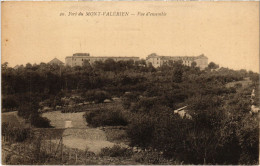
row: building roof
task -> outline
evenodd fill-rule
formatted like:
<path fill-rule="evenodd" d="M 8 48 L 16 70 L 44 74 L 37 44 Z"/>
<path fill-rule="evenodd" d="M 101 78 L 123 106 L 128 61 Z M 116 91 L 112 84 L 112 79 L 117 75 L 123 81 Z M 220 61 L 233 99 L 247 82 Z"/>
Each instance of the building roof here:
<path fill-rule="evenodd" d="M 203 54 L 198 56 L 165 56 L 157 55 L 154 53 L 149 55 L 148 56 L 146 59 L 153 58 L 161 58 L 163 60 L 189 60 L 202 59 L 206 59 L 208 58 L 204 55 Z"/>
<path fill-rule="evenodd" d="M 120 56 L 122 57 L 118 56 L 88 56 L 87 58 L 107 58 L 105 59 L 114 58 L 138 58 L 139 60 L 139 57 L 129 57 L 123 56 L 125 57 Z M 85 58 L 87 57 L 85 56 L 68 56 L 64 59 L 69 58 Z"/>
<path fill-rule="evenodd" d="M 197 58 L 202 59 L 209 59 L 203 54 L 202 54 L 197 57 Z"/>
<path fill-rule="evenodd" d="M 21 66 L 17 65 L 14 67 L 12 68 L 17 69 Z"/>
<path fill-rule="evenodd" d="M 73 56 L 90 56 L 90 54 L 88 53 L 77 53 L 73 54 Z"/>
<path fill-rule="evenodd" d="M 49 62 L 47 63 L 50 64 L 56 64 L 60 65 L 65 64 L 63 62 L 56 58 L 55 58 Z"/>

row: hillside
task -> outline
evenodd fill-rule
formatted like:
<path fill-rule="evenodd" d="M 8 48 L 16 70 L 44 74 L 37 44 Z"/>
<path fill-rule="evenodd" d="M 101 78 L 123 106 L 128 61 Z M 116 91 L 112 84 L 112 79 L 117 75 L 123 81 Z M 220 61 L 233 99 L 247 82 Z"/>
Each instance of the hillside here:
<path fill-rule="evenodd" d="M 252 106 L 259 109 L 259 74 L 244 70 L 233 70 L 226 68 L 217 68 L 213 63 L 203 70 L 195 66 L 184 66 L 179 62 L 155 68 L 150 65 L 139 65 L 143 62 L 122 61 L 116 62 L 112 60 L 97 62 L 92 65 L 87 65 L 72 67 L 46 64 L 32 65 L 28 64 L 24 67 L 13 69 L 2 65 L 2 93 L 3 108 L 4 112 L 18 110 L 18 115 L 29 122 L 35 128 L 46 128 L 63 129 L 68 132 L 64 127 L 65 121 L 71 121 L 75 128 L 91 128 L 94 132 L 97 128 L 102 136 L 102 140 L 112 142 L 118 146 L 109 146 L 101 149 L 101 153 L 94 155 L 101 160 L 108 157 L 132 163 L 153 164 L 258 164 L 258 112 L 252 112 Z M 85 145 L 83 141 L 90 137 L 83 134 L 79 138 L 73 137 L 74 141 L 70 142 L 64 137 L 62 144 L 65 148 L 83 150 Z M 90 155 L 90 151 L 83 152 Z M 83 159 L 81 164 L 86 164 Z"/>

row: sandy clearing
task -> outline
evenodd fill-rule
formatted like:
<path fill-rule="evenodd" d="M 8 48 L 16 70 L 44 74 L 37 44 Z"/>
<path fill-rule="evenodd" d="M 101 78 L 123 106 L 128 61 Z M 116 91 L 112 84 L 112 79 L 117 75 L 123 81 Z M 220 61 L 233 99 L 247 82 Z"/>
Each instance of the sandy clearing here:
<path fill-rule="evenodd" d="M 51 121 L 51 125 L 56 128 L 64 128 L 65 126 L 65 121 L 71 121 L 72 123 L 73 128 L 81 128 L 83 129 L 88 128 L 87 125 L 85 118 L 82 116 L 86 113 L 85 112 L 69 113 L 61 113 L 61 111 L 54 111 L 50 112 L 47 112 L 42 114 L 42 117 L 46 117 L 47 118 Z"/>
<path fill-rule="evenodd" d="M 106 135 L 104 131 L 97 128 L 92 128 L 88 127 L 85 118 L 83 117 L 84 113 L 85 112 L 69 113 L 61 113 L 61 111 L 52 111 L 54 112 L 49 112 L 43 113 L 43 115 L 42 116 L 47 118 L 51 121 L 51 125 L 55 127 L 56 128 L 64 128 L 65 124 L 65 121 L 72 121 L 73 128 L 67 128 L 63 133 L 63 144 L 68 147 L 70 148 L 74 148 L 82 150 L 87 150 L 93 152 L 96 154 L 100 152 L 102 148 L 108 147 L 112 147 L 116 144 L 109 141 L 108 142 Z"/>

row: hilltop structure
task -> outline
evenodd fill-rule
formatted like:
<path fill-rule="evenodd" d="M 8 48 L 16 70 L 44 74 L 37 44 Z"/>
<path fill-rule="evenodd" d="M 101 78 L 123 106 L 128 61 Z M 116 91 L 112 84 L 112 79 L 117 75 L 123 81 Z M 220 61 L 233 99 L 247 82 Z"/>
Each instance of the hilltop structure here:
<path fill-rule="evenodd" d="M 65 61 L 66 65 L 73 67 L 76 66 L 82 66 L 84 61 L 86 60 L 87 61 L 92 65 L 95 61 L 101 61 L 103 62 L 108 59 L 112 59 L 117 62 L 118 61 L 124 61 L 133 60 L 134 62 L 139 60 L 139 57 L 109 57 L 111 56 L 103 57 L 93 57 L 89 55 L 91 54 L 87 53 L 76 53 L 74 54 L 72 55 L 74 56 L 69 56 L 65 58 Z"/>
<path fill-rule="evenodd" d="M 171 62 L 182 61 L 183 65 L 190 66 L 192 66 L 192 63 L 195 62 L 196 62 L 196 67 L 199 67 L 201 69 L 205 69 L 208 65 L 208 58 L 202 54 L 203 55 L 197 56 L 160 56 L 154 53 L 149 55 L 148 56 L 146 59 L 146 64 L 151 63 L 153 67 L 157 67 L 155 68 L 162 66 L 164 64 L 169 64 Z"/>
<path fill-rule="evenodd" d="M 48 63 L 48 64 L 52 64 L 63 65 L 64 63 L 58 59 L 56 58 L 55 58 L 49 62 Z"/>
<path fill-rule="evenodd" d="M 208 58 L 202 54 L 203 55 L 195 56 L 160 56 L 154 53 L 149 55 L 146 59 L 147 64 L 151 63 L 153 67 L 159 67 L 165 64 L 173 63 L 177 61 L 182 61 L 183 65 L 190 66 L 194 64 L 201 69 L 205 69 L 208 65 Z M 103 62 L 108 59 L 112 59 L 117 62 L 118 61 L 124 61 L 133 60 L 134 62 L 139 60 L 139 57 L 109 57 L 111 56 L 103 57 L 93 57 L 88 53 L 76 53 L 72 55 L 74 56 L 69 56 L 65 58 L 65 64 L 72 67 L 77 66 L 83 66 L 83 61 L 88 61 L 91 66 L 95 61 L 101 61 Z"/>
<path fill-rule="evenodd" d="M 15 69 L 15 70 L 19 68 L 21 66 L 17 65 L 14 67 L 12 68 Z"/>

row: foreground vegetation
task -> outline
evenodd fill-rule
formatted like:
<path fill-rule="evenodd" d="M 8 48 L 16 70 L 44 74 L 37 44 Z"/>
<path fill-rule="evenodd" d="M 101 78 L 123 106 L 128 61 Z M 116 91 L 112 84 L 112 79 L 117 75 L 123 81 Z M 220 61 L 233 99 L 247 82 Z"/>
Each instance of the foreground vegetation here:
<path fill-rule="evenodd" d="M 40 107 L 39 103 L 44 101 L 50 107 L 54 109 L 58 106 L 65 107 L 69 112 L 68 106 L 85 102 L 102 103 L 107 99 L 111 100 L 115 97 L 120 97 L 122 101 L 122 106 L 115 110 L 106 108 L 92 110 L 86 112 L 85 117 L 87 122 L 94 127 L 122 125 L 126 127 L 126 132 L 131 146 L 140 148 L 151 154 L 158 155 L 157 165 L 164 159 L 186 164 L 258 164 L 258 115 L 249 113 L 252 102 L 250 98 L 251 92 L 254 88 L 257 93 L 252 104 L 259 106 L 258 99 L 259 74 L 244 70 L 236 71 L 225 68 L 219 68 L 215 63 L 210 63 L 208 68 L 202 71 L 194 65 L 190 67 L 184 66 L 179 61 L 156 69 L 142 61 L 134 63 L 130 61 L 126 62 L 115 62 L 111 59 L 105 62 L 96 62 L 92 67 L 86 62 L 83 67 L 68 67 L 44 64 L 36 65 L 28 64 L 15 70 L 6 65 L 2 65 L 3 109 L 8 111 L 17 109 L 19 115 L 29 120 L 35 127 L 50 127 L 48 120 L 41 117 L 39 111 Z M 104 156 L 113 154 L 132 155 L 129 151 L 117 147 L 111 149 L 105 149 L 101 152 Z M 173 110 L 186 106 L 186 111 L 192 118 L 182 118 Z M 74 96 L 79 96 L 73 99 L 73 104 L 65 102 L 64 98 Z M 246 78 L 250 79 L 250 84 L 239 84 Z"/>

